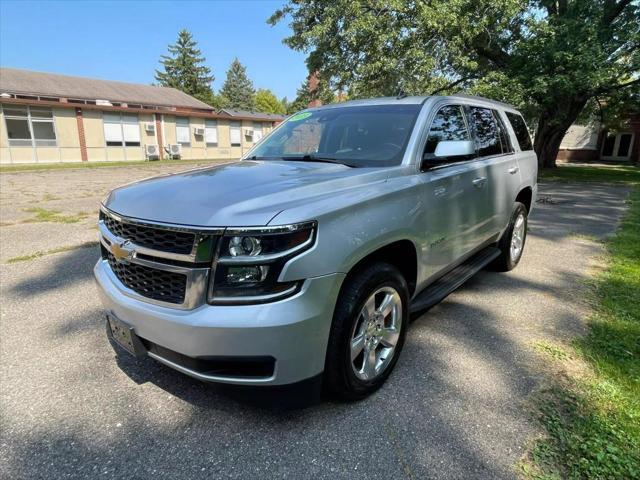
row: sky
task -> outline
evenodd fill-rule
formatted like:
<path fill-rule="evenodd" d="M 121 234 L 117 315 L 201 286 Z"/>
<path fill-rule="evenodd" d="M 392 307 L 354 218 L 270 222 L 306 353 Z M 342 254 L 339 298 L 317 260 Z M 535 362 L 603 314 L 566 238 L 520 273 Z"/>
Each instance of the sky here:
<path fill-rule="evenodd" d="M 140 83 L 151 83 L 161 55 L 167 53 L 167 46 L 175 42 L 179 30 L 185 28 L 191 31 L 215 77 L 213 88 L 217 91 L 223 84 L 229 65 L 235 56 L 247 67 L 247 72 L 256 88 L 269 88 L 279 97 L 295 98 L 296 90 L 306 77 L 305 55 L 287 48 L 281 41 L 290 33 L 286 21 L 272 28 L 265 20 L 285 1 L 150 1 L 47 1 L 43 2 L 0 0 L 0 66 L 112 80 Z"/>

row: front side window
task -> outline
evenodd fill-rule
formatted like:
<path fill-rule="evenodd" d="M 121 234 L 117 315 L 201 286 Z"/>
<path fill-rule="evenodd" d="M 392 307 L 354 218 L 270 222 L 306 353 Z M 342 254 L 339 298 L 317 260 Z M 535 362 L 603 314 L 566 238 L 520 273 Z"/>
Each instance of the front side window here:
<path fill-rule="evenodd" d="M 109 114 L 105 113 L 103 117 L 105 140 L 107 146 L 115 146 L 120 147 L 125 146 L 132 147 L 141 145 L 139 124 L 137 115 L 131 114 Z"/>
<path fill-rule="evenodd" d="M 435 158 L 434 154 L 438 143 L 441 141 L 461 141 L 470 140 L 469 133 L 465 119 L 464 112 L 461 106 L 454 105 L 450 105 L 441 108 L 435 116 L 430 128 L 425 147 L 423 158 L 428 159 Z"/>
<path fill-rule="evenodd" d="M 473 126 L 476 142 L 476 147 L 478 156 L 482 157 L 502 154 L 502 148 L 497 124 L 491 109 L 479 107 L 470 107 L 469 109 L 471 122 Z"/>
<path fill-rule="evenodd" d="M 218 137 L 217 122 L 214 120 L 205 120 L 205 140 L 207 146 L 218 146 Z"/>
<path fill-rule="evenodd" d="M 350 106 L 338 106 L 312 111 L 303 111 L 292 116 L 251 152 L 250 158 L 270 160 L 313 161 L 340 163 L 355 167 L 380 167 L 400 164 L 418 114 L 422 106 L 418 104 L 384 104 L 382 105 Z"/>
<path fill-rule="evenodd" d="M 8 138 L 10 146 L 56 146 L 56 135 L 52 110 L 49 108 L 21 106 L 5 106 L 3 109 Z"/>
<path fill-rule="evenodd" d="M 521 151 L 526 151 L 533 150 L 533 147 L 529 133 L 525 122 L 521 115 L 515 113 L 509 112 L 505 112 L 508 120 L 512 127 L 518 142 Z"/>
<path fill-rule="evenodd" d="M 188 118 L 180 117 L 176 117 L 176 141 L 183 146 L 190 146 L 191 143 L 190 138 L 190 126 Z"/>
<path fill-rule="evenodd" d="M 230 142 L 232 147 L 237 147 L 241 146 L 241 126 L 240 122 L 230 122 Z"/>

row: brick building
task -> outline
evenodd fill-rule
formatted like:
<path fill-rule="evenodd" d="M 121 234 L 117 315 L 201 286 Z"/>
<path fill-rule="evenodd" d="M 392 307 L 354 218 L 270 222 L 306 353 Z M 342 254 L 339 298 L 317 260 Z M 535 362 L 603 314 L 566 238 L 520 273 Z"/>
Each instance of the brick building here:
<path fill-rule="evenodd" d="M 0 67 L 0 164 L 65 162 L 143 160 L 147 158 L 166 158 L 171 154 L 186 159 L 237 159 L 285 117 L 277 115 L 229 110 L 217 111 L 210 106 L 176 89 L 139 84 L 100 80 Z"/>

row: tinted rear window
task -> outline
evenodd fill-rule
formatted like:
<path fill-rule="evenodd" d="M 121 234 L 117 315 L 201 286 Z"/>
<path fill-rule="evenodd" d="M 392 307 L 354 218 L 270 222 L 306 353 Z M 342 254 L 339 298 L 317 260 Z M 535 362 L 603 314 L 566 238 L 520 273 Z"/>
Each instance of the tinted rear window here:
<path fill-rule="evenodd" d="M 521 150 L 524 151 L 533 150 L 533 147 L 526 124 L 523 118 L 518 114 L 513 113 L 509 112 L 505 112 L 508 120 L 511 125 L 513 129 L 519 144 Z"/>
<path fill-rule="evenodd" d="M 480 157 L 502 154 L 502 148 L 499 136 L 499 130 L 491 109 L 476 107 L 469 107 L 471 120 L 473 124 L 476 141 L 476 148 Z"/>

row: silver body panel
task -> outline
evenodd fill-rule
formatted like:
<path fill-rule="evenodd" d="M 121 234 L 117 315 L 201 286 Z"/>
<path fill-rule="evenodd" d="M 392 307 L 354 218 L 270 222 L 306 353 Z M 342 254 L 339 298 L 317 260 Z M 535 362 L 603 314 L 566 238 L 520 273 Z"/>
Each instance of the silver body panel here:
<path fill-rule="evenodd" d="M 400 166 L 379 168 L 351 168 L 342 165 L 288 161 L 242 161 L 139 182 L 114 190 L 104 201 L 105 208 L 131 219 L 216 232 L 296 224 L 309 221 L 317 221 L 317 237 L 314 246 L 286 263 L 278 280 L 282 282 L 305 280 L 301 291 L 287 299 L 256 305 L 210 305 L 200 301 L 181 308 L 155 304 L 126 291 L 110 273 L 109 264 L 101 259 L 94 269 L 105 307 L 133 327 L 138 335 L 187 356 L 230 355 L 271 355 L 277 360 L 274 377 L 257 381 L 238 378 L 201 378 L 221 382 L 256 384 L 288 384 L 322 372 L 330 324 L 342 281 L 355 264 L 371 253 L 395 241 L 408 240 L 415 246 L 418 260 L 415 294 L 482 245 L 497 240 L 507 227 L 517 193 L 528 187 L 533 191 L 532 206 L 537 192 L 537 160 L 534 152 L 520 152 L 513 129 L 508 129 L 515 152 L 457 163 L 421 172 L 420 166 L 429 126 L 439 108 L 447 104 L 483 106 L 497 110 L 506 125 L 505 111 L 517 112 L 510 106 L 474 97 L 455 96 L 447 97 L 414 97 L 347 102 L 362 105 L 400 102 L 423 104 Z M 340 108 L 341 104 L 320 108 Z"/>

